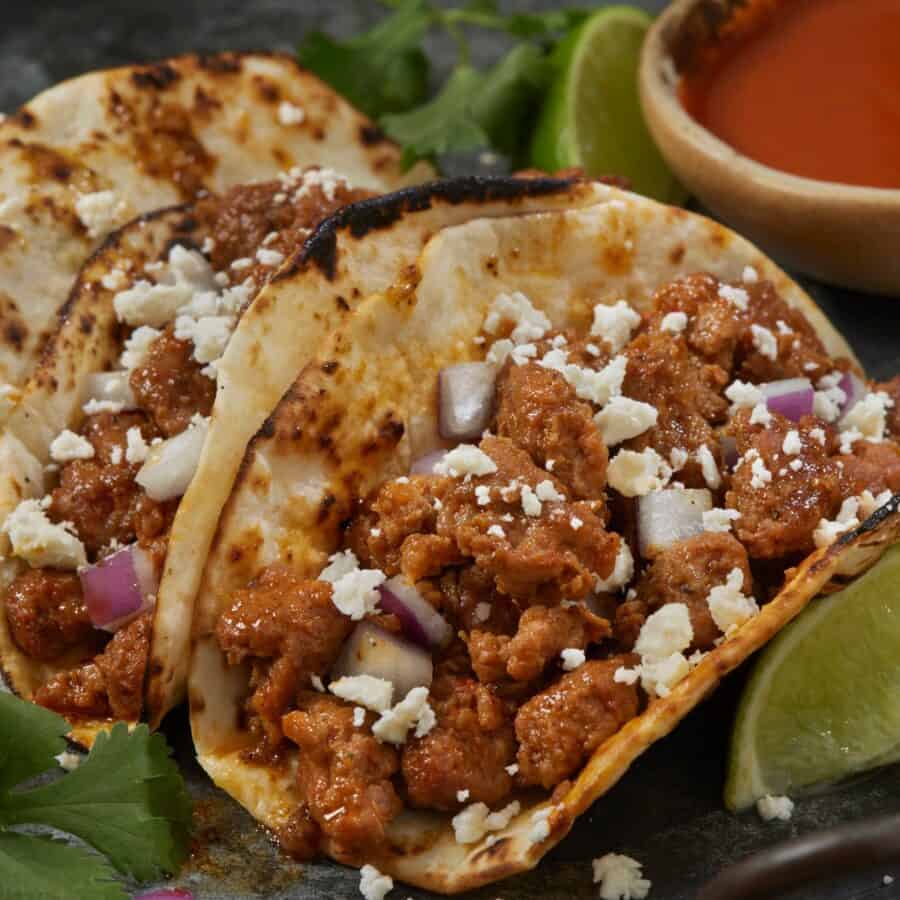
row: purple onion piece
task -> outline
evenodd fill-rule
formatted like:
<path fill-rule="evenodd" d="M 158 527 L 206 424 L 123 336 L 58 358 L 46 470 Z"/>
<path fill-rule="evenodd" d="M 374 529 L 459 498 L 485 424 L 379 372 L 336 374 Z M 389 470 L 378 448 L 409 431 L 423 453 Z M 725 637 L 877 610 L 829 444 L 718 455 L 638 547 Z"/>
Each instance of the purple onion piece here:
<path fill-rule="evenodd" d="M 864 380 L 854 373 L 848 372 L 843 375 L 837 386 L 844 391 L 846 398 L 845 402 L 841 406 L 840 413 L 842 417 L 851 411 L 858 402 L 864 399 L 868 392 L 868 387 Z"/>
<path fill-rule="evenodd" d="M 792 421 L 798 422 L 804 415 L 812 415 L 815 392 L 808 378 L 793 378 L 781 380 L 760 385 L 760 389 L 765 397 L 767 407 L 770 411 L 782 415 Z"/>
<path fill-rule="evenodd" d="M 146 553 L 134 544 L 107 557 L 94 565 L 82 568 L 79 572 L 86 608 L 94 626 L 113 633 L 149 606 L 150 598 L 155 592 L 157 585 L 156 575 L 152 562 Z"/>
<path fill-rule="evenodd" d="M 424 475 L 433 474 L 436 466 L 444 457 L 448 451 L 444 450 L 437 450 L 424 456 L 412 463 L 410 470 L 410 474 L 415 475 Z"/>
<path fill-rule="evenodd" d="M 492 415 L 496 369 L 492 364 L 485 362 L 474 362 L 454 365 L 441 370 L 438 377 L 439 399 L 439 432 L 442 438 L 457 441 L 473 440 L 479 437 L 488 426 Z"/>
<path fill-rule="evenodd" d="M 423 647 L 441 646 L 447 643 L 452 636 L 452 628 L 443 618 L 419 593 L 414 586 L 401 576 L 395 576 L 387 581 L 379 588 L 381 595 L 380 605 L 383 610 L 397 616 L 401 623 L 406 637 Z"/>

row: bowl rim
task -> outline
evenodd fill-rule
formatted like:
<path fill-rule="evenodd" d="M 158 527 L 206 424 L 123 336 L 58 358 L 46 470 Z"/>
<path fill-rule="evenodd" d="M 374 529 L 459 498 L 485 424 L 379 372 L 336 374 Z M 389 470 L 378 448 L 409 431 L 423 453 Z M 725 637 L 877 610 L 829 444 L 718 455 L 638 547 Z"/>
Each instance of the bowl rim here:
<path fill-rule="evenodd" d="M 669 126 L 679 133 L 681 141 L 691 144 L 696 151 L 739 174 L 766 187 L 807 199 L 862 203 L 871 206 L 900 206 L 900 188 L 886 188 L 827 181 L 793 174 L 767 165 L 751 158 L 720 138 L 690 115 L 678 99 L 676 91 L 678 72 L 667 45 L 667 34 L 681 27 L 684 19 L 692 9 L 711 0 L 674 0 L 657 16 L 646 37 L 640 59 L 639 74 L 642 102 L 646 107 L 645 95 L 653 104 L 655 114 L 669 118 Z"/>

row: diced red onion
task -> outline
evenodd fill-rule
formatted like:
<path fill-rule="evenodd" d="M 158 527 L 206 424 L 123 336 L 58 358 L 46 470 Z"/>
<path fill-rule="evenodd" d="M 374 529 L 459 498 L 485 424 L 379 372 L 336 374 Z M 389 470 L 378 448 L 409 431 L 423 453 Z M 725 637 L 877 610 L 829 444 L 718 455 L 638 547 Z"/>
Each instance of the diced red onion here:
<path fill-rule="evenodd" d="M 180 888 L 158 888 L 134 896 L 133 900 L 194 900 L 194 896 L 192 892 L 186 889 Z"/>
<path fill-rule="evenodd" d="M 765 398 L 767 408 L 772 412 L 778 413 L 795 422 L 799 421 L 803 416 L 812 414 L 815 393 L 811 382 L 806 378 L 790 378 L 763 384 L 759 386 Z"/>
<path fill-rule="evenodd" d="M 416 588 L 401 576 L 394 576 L 379 587 L 381 595 L 380 604 L 381 609 L 397 616 L 401 623 L 405 636 L 415 643 L 426 648 L 445 645 L 452 637 L 452 628 L 444 619 L 419 593 Z"/>
<path fill-rule="evenodd" d="M 87 376 L 85 382 L 85 401 L 93 400 L 117 403 L 122 403 L 126 409 L 136 408 L 137 404 L 129 382 L 129 372 L 124 370 L 110 372 L 94 373 Z"/>
<path fill-rule="evenodd" d="M 403 699 L 409 691 L 416 687 L 423 686 L 430 687 L 433 675 L 433 666 L 430 654 L 418 646 L 371 623 L 362 622 L 355 629 L 346 642 L 332 670 L 332 677 L 367 675 L 383 679 L 392 683 L 394 687 L 393 699 L 396 703 Z"/>
<path fill-rule="evenodd" d="M 492 364 L 485 362 L 474 362 L 454 365 L 441 370 L 438 377 L 439 397 L 439 432 L 441 437 L 458 441 L 469 440 L 479 437 L 489 424 L 493 406 L 494 389 L 496 369 Z"/>
<path fill-rule="evenodd" d="M 410 474 L 415 475 L 426 474 L 433 474 L 436 466 L 444 457 L 448 451 L 444 450 L 439 450 L 428 454 L 415 461 L 410 468 Z"/>
<path fill-rule="evenodd" d="M 736 466 L 739 459 L 739 454 L 737 448 L 736 439 L 730 435 L 723 435 L 720 439 L 720 446 L 723 460 L 727 468 L 731 471 Z"/>
<path fill-rule="evenodd" d="M 111 632 L 116 631 L 150 606 L 158 586 L 158 580 L 154 565 L 148 554 L 135 544 L 112 554 L 94 565 L 79 570 L 84 599 L 91 620 L 95 627 Z"/>
<path fill-rule="evenodd" d="M 640 553 L 645 558 L 651 558 L 678 541 L 700 533 L 703 529 L 702 513 L 713 507 L 711 492 L 705 489 L 667 489 L 650 493 L 638 499 L 638 536 Z"/>
<path fill-rule="evenodd" d="M 192 426 L 174 437 L 151 448 L 146 461 L 138 472 L 135 479 L 151 499 L 161 502 L 182 496 L 187 489 L 196 471 L 208 429 L 206 422 Z"/>
<path fill-rule="evenodd" d="M 868 386 L 862 378 L 851 372 L 847 372 L 843 376 L 837 386 L 846 394 L 846 399 L 841 406 L 840 411 L 841 417 L 849 413 L 858 402 L 864 399 L 869 392 Z"/>

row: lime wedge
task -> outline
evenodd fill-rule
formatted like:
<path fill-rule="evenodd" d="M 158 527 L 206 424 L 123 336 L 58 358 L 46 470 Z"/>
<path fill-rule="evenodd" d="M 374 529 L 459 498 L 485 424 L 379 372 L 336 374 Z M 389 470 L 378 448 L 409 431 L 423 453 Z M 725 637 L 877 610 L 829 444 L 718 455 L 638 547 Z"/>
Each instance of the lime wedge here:
<path fill-rule="evenodd" d="M 840 592 L 817 600 L 761 653 L 741 700 L 732 736 L 725 804 L 733 810 L 745 808 L 765 794 L 792 795 L 900 759 L 900 545 L 886 552 L 877 564 Z"/>
<path fill-rule="evenodd" d="M 591 176 L 626 175 L 635 191 L 665 202 L 682 202 L 687 196 L 667 167 L 646 129 L 638 97 L 637 74 L 640 51 L 645 34 L 652 20 L 645 11 L 628 6 L 611 6 L 598 11 L 563 40 L 555 51 L 554 62 L 557 74 L 549 90 L 538 120 L 531 147 L 531 164 L 548 172 L 570 167 L 581 167 Z"/>

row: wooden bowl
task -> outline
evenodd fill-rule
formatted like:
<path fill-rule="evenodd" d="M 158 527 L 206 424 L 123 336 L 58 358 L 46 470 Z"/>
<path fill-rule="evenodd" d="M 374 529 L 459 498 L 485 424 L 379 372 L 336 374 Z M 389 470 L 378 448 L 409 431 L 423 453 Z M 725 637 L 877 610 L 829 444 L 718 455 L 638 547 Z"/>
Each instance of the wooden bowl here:
<path fill-rule="evenodd" d="M 721 219 L 744 234 L 789 267 L 834 284 L 855 289 L 900 296 L 900 189 L 885 189 L 826 182 L 784 173 L 748 158 L 704 128 L 685 111 L 677 95 L 679 73 L 687 69 L 700 50 L 716 40 L 721 26 L 747 0 L 676 0 L 657 18 L 644 43 L 639 73 L 640 95 L 648 127 L 669 165 L 688 189 Z"/>

